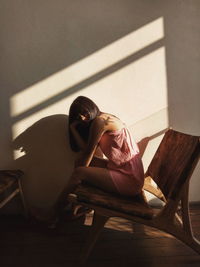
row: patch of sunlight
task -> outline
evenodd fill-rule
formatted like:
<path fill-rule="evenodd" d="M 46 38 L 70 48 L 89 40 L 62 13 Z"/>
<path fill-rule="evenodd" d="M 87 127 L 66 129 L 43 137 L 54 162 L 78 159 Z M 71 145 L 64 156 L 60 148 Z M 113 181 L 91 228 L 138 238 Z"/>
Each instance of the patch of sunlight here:
<path fill-rule="evenodd" d="M 39 82 L 31 86 L 12 96 L 10 100 L 11 114 L 12 117 L 19 115 L 28 110 L 59 94 L 60 93 L 65 91 L 69 88 L 76 85 L 108 67 L 120 61 L 155 42 L 162 39 L 164 37 L 163 22 L 163 18 L 161 17 L 157 19 L 133 32 L 123 37 L 103 48 L 83 59 Z"/>
<path fill-rule="evenodd" d="M 133 233 L 133 222 L 124 218 L 118 217 L 113 217 L 109 219 L 105 225 L 105 229 L 106 228 L 119 231 Z"/>
<path fill-rule="evenodd" d="M 16 161 L 16 159 L 22 157 L 26 155 L 26 152 L 21 150 L 21 149 L 17 150 L 13 150 L 13 157 Z"/>
<path fill-rule="evenodd" d="M 168 105 L 167 85 L 166 74 L 165 47 L 161 47 L 144 56 L 109 75 L 88 86 L 87 87 L 87 95 L 91 95 L 95 102 L 100 105 L 103 111 L 107 111 L 120 117 L 128 125 L 132 125 L 137 122 L 145 119 L 161 110 L 166 109 Z"/>
<path fill-rule="evenodd" d="M 116 217 L 111 217 L 106 223 L 104 227 L 108 229 L 110 229 L 120 231 L 132 233 L 133 231 L 133 222 L 124 218 Z M 93 216 L 94 212 L 93 211 L 86 215 L 86 216 L 85 220 L 84 225 L 89 226 L 93 225 L 92 224 Z"/>
<path fill-rule="evenodd" d="M 166 77 L 165 54 L 165 50 L 163 46 L 118 70 L 95 82 L 87 86 L 81 90 L 81 95 L 85 95 L 93 99 L 103 111 L 108 111 L 120 117 L 128 126 L 143 120 L 153 114 L 155 114 L 167 106 L 167 92 Z M 75 93 L 66 97 L 61 100 L 42 109 L 25 118 L 14 123 L 12 129 L 14 138 L 39 119 L 54 114 L 67 114 L 67 107 L 69 107 L 74 98 L 78 96 L 80 92 Z M 109 100 L 109 99 L 112 99 L 112 105 Z"/>

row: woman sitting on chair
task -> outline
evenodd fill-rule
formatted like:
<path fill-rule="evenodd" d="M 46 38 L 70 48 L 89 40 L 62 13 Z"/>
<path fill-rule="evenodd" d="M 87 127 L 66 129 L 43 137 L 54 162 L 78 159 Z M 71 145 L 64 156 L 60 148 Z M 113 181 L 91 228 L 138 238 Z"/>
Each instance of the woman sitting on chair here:
<path fill-rule="evenodd" d="M 131 197 L 140 193 L 144 183 L 144 176 L 143 165 L 139 154 L 139 150 L 137 145 L 132 138 L 126 126 L 120 119 L 113 115 L 107 113 L 101 112 L 95 103 L 90 99 L 84 96 L 80 96 L 75 99 L 71 105 L 69 113 L 69 131 L 70 145 L 73 151 L 80 152 L 78 159 L 76 161 L 74 170 L 67 186 L 61 195 L 58 203 L 62 203 L 62 200 L 66 199 L 66 195 L 72 192 L 81 181 L 87 182 L 89 184 L 97 187 L 109 192 Z M 105 155 L 107 159 L 99 158 L 97 151 L 101 151 Z"/>

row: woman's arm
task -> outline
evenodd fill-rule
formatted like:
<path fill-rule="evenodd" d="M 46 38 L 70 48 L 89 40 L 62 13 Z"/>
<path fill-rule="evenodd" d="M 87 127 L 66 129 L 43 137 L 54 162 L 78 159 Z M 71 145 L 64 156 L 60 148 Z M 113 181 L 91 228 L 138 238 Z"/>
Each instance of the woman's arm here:
<path fill-rule="evenodd" d="M 106 130 L 105 124 L 104 120 L 97 118 L 93 122 L 90 129 L 89 137 L 88 142 L 85 148 L 81 154 L 80 158 L 77 160 L 76 165 L 77 166 L 89 166 L 91 161 L 98 146 L 99 140 L 100 142 L 101 137 Z"/>
<path fill-rule="evenodd" d="M 86 149 L 86 145 L 87 145 L 86 143 L 81 136 L 77 130 L 76 127 L 79 123 L 78 121 L 75 121 L 70 124 L 70 129 L 73 136 L 77 144 L 82 151 Z"/>

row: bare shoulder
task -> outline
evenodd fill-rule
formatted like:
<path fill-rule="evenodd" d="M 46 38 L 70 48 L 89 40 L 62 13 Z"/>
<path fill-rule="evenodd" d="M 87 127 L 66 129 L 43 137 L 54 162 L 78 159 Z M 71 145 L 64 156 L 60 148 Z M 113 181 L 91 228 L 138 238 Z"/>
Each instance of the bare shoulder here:
<path fill-rule="evenodd" d="M 119 130 L 124 127 L 124 123 L 118 118 L 115 116 L 111 114 L 106 113 L 102 113 L 98 118 L 99 122 L 105 130 L 111 131 L 115 130 Z"/>
<path fill-rule="evenodd" d="M 94 129 L 100 130 L 104 131 L 106 128 L 106 126 L 104 118 L 100 116 L 97 116 L 93 121 L 91 126 L 93 130 Z"/>

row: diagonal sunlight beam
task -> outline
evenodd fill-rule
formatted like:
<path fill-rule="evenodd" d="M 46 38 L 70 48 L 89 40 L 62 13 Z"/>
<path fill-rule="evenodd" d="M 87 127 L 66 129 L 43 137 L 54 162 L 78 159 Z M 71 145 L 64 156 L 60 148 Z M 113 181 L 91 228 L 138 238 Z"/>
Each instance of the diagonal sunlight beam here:
<path fill-rule="evenodd" d="M 150 52 L 150 50 L 160 47 L 162 45 L 162 41 L 164 37 L 163 22 L 163 18 L 159 18 L 118 40 L 83 59 L 65 69 L 60 71 L 53 75 L 12 96 L 10 100 L 11 114 L 14 123 L 46 107 L 83 88 L 113 72 L 136 60 L 143 54 Z"/>
<path fill-rule="evenodd" d="M 163 47 L 164 43 L 163 40 L 160 40 L 156 42 L 141 50 L 114 64 L 94 75 L 77 84 L 58 94 L 35 106 L 20 114 L 13 117 L 12 119 L 12 123 L 14 123 L 24 119 L 36 112 L 37 112 L 49 106 L 54 104 L 59 101 L 84 88 L 93 84 L 101 79 L 102 79 L 111 74 L 121 69 L 137 60 L 162 47 Z"/>
<path fill-rule="evenodd" d="M 165 51 L 164 45 L 159 48 L 155 46 L 153 51 L 149 50 L 145 54 L 141 51 L 137 53 L 137 58 L 130 58 L 129 65 L 126 61 L 122 61 L 124 65 L 109 74 L 104 77 L 96 79 L 96 81 L 90 81 L 89 85 L 84 84 L 81 93 L 83 95 L 91 97 L 96 103 L 101 105 L 101 109 L 105 111 L 109 108 L 109 112 L 117 115 L 130 126 L 134 124 L 138 121 L 144 120 L 153 114 L 160 113 L 162 109 L 162 122 L 163 120 L 163 114 L 167 118 L 167 94 L 166 72 Z M 13 133 L 13 139 L 39 119 L 53 114 L 66 113 L 74 97 L 78 96 L 80 92 L 75 93 L 65 97 L 63 96 L 53 104 L 49 104 L 46 108 L 42 108 L 38 111 L 34 110 L 35 112 L 31 114 L 26 113 L 27 116 L 22 119 L 23 113 L 16 118 L 21 119 L 13 123 L 12 131 Z M 163 43 L 158 41 L 157 45 L 161 45 Z M 158 129 L 157 120 L 156 119 L 156 126 Z M 143 50 L 147 51 L 147 47 Z"/>

